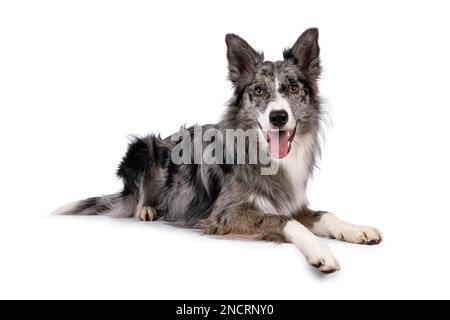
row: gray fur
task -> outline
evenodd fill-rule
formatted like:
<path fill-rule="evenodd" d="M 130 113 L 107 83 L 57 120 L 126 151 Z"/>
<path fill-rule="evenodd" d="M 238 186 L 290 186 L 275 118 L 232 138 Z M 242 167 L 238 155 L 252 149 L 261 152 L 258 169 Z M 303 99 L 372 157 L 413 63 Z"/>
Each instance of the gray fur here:
<path fill-rule="evenodd" d="M 261 197 L 268 200 L 278 211 L 284 209 L 287 203 L 295 203 L 296 195 L 290 181 L 290 174 L 283 165 L 277 174 L 270 176 L 260 175 L 261 164 L 226 165 L 188 164 L 176 165 L 172 163 L 169 156 L 176 143 L 169 136 L 165 139 L 152 135 L 144 138 L 136 138 L 132 143 L 119 168 L 118 174 L 124 181 L 124 190 L 120 194 L 82 201 L 65 213 L 74 214 L 104 214 L 117 217 L 138 217 L 143 206 L 148 206 L 154 209 L 158 218 L 179 225 L 200 228 L 209 233 L 224 234 L 228 233 L 259 234 L 263 239 L 282 239 L 280 228 L 303 207 L 293 205 L 290 214 L 277 216 L 260 210 L 255 204 L 255 197 Z M 234 94 L 219 124 L 203 126 L 204 129 L 215 128 L 223 132 L 227 129 L 258 129 L 258 116 L 262 114 L 278 89 L 274 86 L 276 79 L 281 86 L 279 93 L 288 100 L 297 124 L 294 144 L 301 144 L 305 136 L 312 136 L 312 143 L 306 147 L 303 159 L 308 169 L 308 174 L 302 183 L 305 189 L 309 176 L 312 172 L 319 148 L 318 137 L 322 112 L 318 92 L 317 82 L 320 72 L 318 37 L 317 29 L 310 29 L 305 32 L 292 47 L 284 52 L 284 60 L 275 62 L 265 61 L 263 54 L 256 51 L 242 39 L 236 35 L 226 35 L 229 76 L 234 88 Z M 299 87 L 298 94 L 289 94 L 290 83 Z M 256 86 L 264 87 L 264 94 L 260 96 L 255 95 Z M 194 128 L 187 128 L 192 134 Z"/>

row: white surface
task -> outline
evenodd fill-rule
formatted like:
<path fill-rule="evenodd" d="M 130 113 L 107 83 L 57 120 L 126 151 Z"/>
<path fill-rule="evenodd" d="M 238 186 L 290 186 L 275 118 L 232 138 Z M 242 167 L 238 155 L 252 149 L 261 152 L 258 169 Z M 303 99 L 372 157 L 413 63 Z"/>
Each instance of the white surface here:
<path fill-rule="evenodd" d="M 447 269 L 450 264 L 448 230 L 450 223 L 448 192 L 450 154 L 448 145 L 450 110 L 448 95 L 450 58 L 448 3 L 444 1 L 294 1 L 283 4 L 279 1 L 227 1 L 220 2 L 155 1 L 4 1 L 0 3 L 0 137 L 1 141 L 0 280 L 0 298 L 379 298 L 449 298 L 450 276 Z M 225 32 L 238 33 L 257 49 L 264 49 L 268 59 L 279 59 L 283 48 L 292 44 L 305 28 L 319 26 L 324 71 L 321 89 L 332 111 L 333 127 L 328 130 L 321 167 L 310 186 L 309 195 L 313 208 L 330 210 L 346 221 L 376 226 L 383 232 L 385 240 L 380 247 L 369 247 L 326 241 L 343 267 L 339 274 L 320 276 L 291 245 L 220 240 L 160 224 L 103 218 L 49 216 L 52 210 L 66 202 L 119 190 L 120 184 L 113 174 L 126 147 L 128 134 L 144 134 L 156 130 L 167 136 L 182 124 L 216 122 L 231 91 L 226 79 Z"/>

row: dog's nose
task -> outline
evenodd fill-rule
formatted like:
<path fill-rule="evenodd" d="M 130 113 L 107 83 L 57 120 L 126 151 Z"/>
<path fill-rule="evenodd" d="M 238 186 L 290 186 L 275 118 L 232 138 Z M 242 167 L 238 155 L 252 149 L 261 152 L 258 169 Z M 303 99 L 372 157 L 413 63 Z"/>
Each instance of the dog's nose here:
<path fill-rule="evenodd" d="M 283 110 L 279 110 L 281 111 L 271 111 L 269 115 L 269 120 L 271 124 L 277 127 L 281 127 L 287 123 L 289 117 L 287 112 Z"/>

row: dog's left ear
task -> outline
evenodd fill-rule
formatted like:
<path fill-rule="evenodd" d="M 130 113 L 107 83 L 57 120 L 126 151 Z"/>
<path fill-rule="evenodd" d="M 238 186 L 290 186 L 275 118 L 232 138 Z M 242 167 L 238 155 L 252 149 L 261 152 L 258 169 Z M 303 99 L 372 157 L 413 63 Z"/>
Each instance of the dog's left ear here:
<path fill-rule="evenodd" d="M 233 34 L 227 34 L 225 39 L 227 47 L 227 53 L 229 73 L 229 79 L 234 83 L 238 82 L 240 78 L 248 76 L 256 66 L 264 61 L 264 57 L 263 53 L 258 52 L 251 47 L 246 41 L 237 35 Z"/>
<path fill-rule="evenodd" d="M 318 42 L 319 33 L 317 28 L 310 28 L 303 33 L 292 47 L 288 49 L 284 50 L 283 55 L 285 60 L 293 60 L 305 74 L 311 78 L 311 80 L 315 80 L 319 77 L 321 72 L 320 59 L 320 50 Z"/>

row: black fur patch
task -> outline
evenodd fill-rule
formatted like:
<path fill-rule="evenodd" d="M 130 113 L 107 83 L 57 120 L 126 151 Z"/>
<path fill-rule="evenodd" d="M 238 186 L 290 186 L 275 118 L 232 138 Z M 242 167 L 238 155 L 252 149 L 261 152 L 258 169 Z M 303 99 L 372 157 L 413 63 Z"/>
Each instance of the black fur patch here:
<path fill-rule="evenodd" d="M 146 142 L 139 138 L 135 138 L 134 142 L 130 143 L 128 149 L 119 166 L 117 173 L 118 176 L 123 179 L 124 185 L 123 195 L 129 194 L 131 192 L 137 192 L 139 187 L 135 184 L 139 181 L 139 178 L 144 177 L 147 173 L 149 167 L 150 159 L 150 148 Z"/>
<path fill-rule="evenodd" d="M 177 174 L 179 170 L 179 165 L 176 164 L 171 161 L 170 160 L 168 167 L 167 178 L 165 183 L 165 187 L 169 190 L 172 186 L 174 179 L 174 178 Z"/>
<path fill-rule="evenodd" d="M 294 55 L 291 48 L 287 48 L 283 50 L 283 57 L 285 60 L 289 60 L 293 61 L 294 64 L 297 64 L 298 62 L 298 60 Z"/>
<path fill-rule="evenodd" d="M 195 178 L 191 180 L 193 182 L 192 187 L 196 190 L 196 195 L 193 200 L 190 206 L 191 210 L 189 210 L 191 213 L 187 219 L 189 225 L 195 225 L 199 220 L 207 218 L 210 214 L 213 206 L 221 190 L 221 183 L 219 179 L 214 172 L 210 171 L 207 176 L 209 176 L 207 189 Z M 193 168 L 191 174 L 196 173 L 198 170 Z M 191 166 L 196 168 L 196 165 Z"/>
<path fill-rule="evenodd" d="M 165 168 L 169 166 L 171 162 L 171 151 L 167 147 L 160 144 L 159 141 L 155 141 L 155 139 L 153 139 L 153 150 L 154 160 L 157 165 L 163 168 Z"/>

